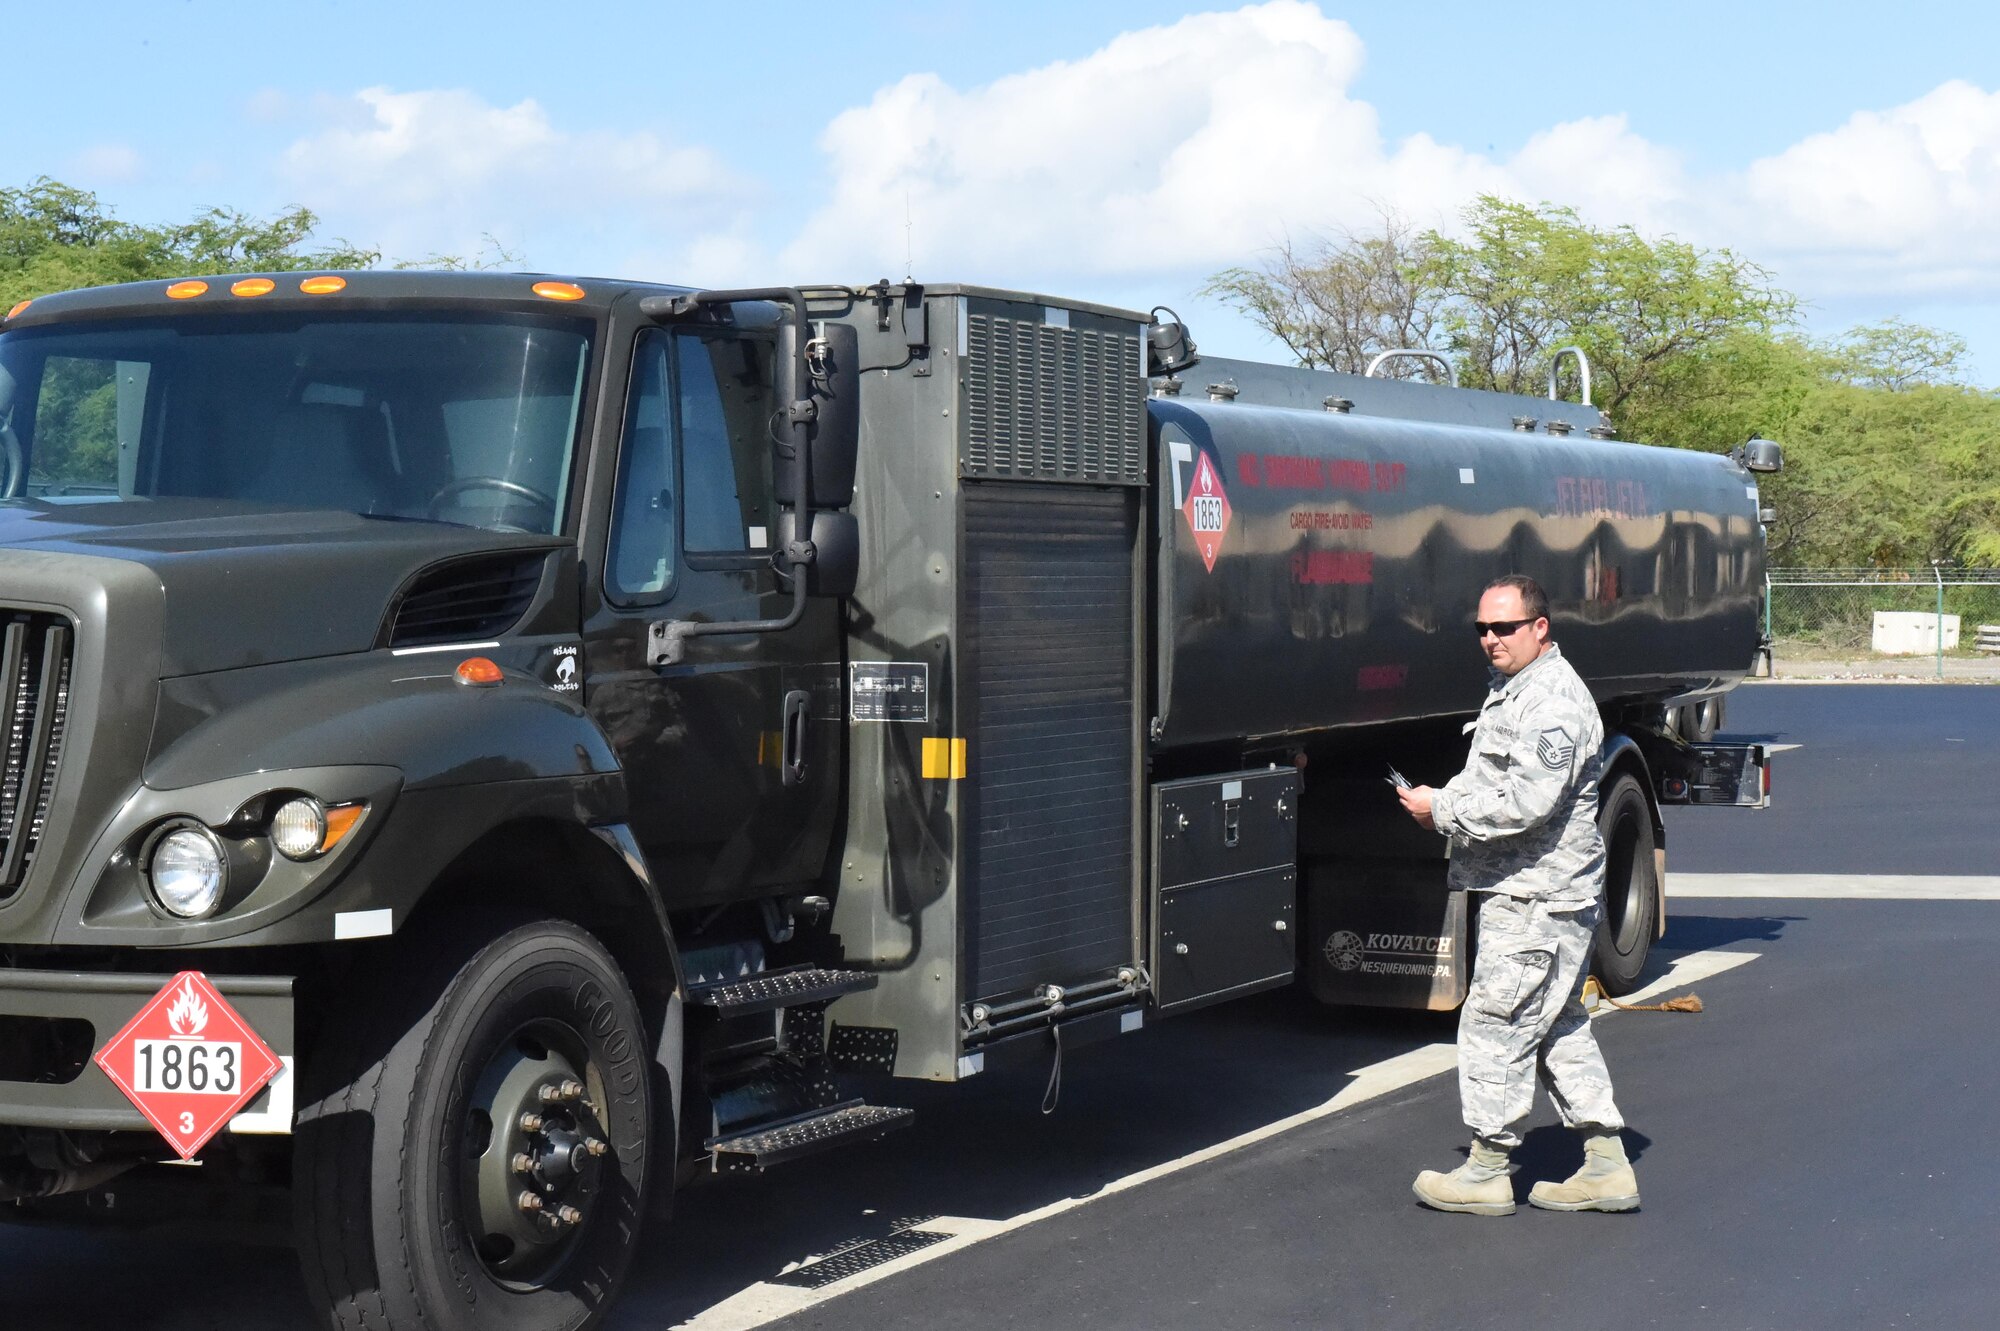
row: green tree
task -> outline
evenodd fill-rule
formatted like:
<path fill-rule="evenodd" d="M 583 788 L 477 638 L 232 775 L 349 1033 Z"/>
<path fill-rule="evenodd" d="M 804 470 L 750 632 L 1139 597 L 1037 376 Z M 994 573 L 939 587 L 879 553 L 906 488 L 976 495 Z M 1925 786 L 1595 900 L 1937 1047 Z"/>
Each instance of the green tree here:
<path fill-rule="evenodd" d="M 294 208 L 266 220 L 225 208 L 210 208 L 179 226 L 136 224 L 113 218 L 94 193 L 42 177 L 25 187 L 0 190 L 0 301 L 8 307 L 23 299 L 77 287 L 221 273 L 371 267 L 380 261 L 380 253 L 338 241 L 318 248 L 311 245 L 318 218 L 308 209 Z"/>

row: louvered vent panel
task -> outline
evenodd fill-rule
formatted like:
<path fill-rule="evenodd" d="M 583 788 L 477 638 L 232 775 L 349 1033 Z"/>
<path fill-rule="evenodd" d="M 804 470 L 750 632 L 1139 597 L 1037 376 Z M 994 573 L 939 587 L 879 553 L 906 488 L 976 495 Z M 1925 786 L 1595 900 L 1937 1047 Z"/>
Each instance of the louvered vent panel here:
<path fill-rule="evenodd" d="M 1139 725 L 1135 681 L 1133 548 L 1137 507 L 1134 491 L 986 484 L 966 488 L 966 562 L 960 616 L 963 678 L 969 686 L 965 935 L 968 995 L 979 999 L 1016 995 L 1044 982 L 1068 985 L 1101 977 L 1134 960 L 1134 767 Z"/>
<path fill-rule="evenodd" d="M 427 571 L 416 579 L 396 609 L 388 643 L 392 648 L 491 638 L 512 628 L 525 614 L 540 583 L 546 555 L 539 553 L 453 562 Z"/>
<path fill-rule="evenodd" d="M 5 755 L 0 761 L 0 900 L 13 895 L 25 879 L 42 836 L 64 742 L 70 697 L 74 636 L 69 620 L 55 615 L 0 609 L 0 739 Z"/>
<path fill-rule="evenodd" d="M 1144 484 L 1144 382 L 1137 373 L 1139 342 L 1137 335 L 1058 326 L 977 313 L 968 316 L 966 381 L 966 438 L 961 467 L 967 477 L 1135 485 Z"/>

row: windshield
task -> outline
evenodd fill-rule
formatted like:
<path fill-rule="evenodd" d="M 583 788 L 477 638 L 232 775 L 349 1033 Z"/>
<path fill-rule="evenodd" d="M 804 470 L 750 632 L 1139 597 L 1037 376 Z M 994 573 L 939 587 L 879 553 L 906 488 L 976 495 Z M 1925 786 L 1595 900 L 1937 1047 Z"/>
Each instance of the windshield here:
<path fill-rule="evenodd" d="M 236 314 L 171 321 L 63 325 L 0 334 L 0 494 L 65 502 L 201 497 L 551 533 L 560 527 L 590 345 L 588 325 L 508 316 L 469 316 L 455 313 L 397 317 Z"/>

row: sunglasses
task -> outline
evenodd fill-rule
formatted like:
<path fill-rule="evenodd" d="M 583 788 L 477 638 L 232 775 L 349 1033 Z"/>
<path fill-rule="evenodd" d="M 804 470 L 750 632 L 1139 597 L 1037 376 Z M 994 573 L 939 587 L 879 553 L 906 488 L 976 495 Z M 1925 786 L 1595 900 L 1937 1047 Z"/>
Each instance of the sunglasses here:
<path fill-rule="evenodd" d="M 1523 627 L 1534 622 L 1537 617 L 1498 621 L 1475 621 L 1474 626 L 1478 637 L 1483 638 L 1489 633 L 1502 638 L 1513 635 Z"/>

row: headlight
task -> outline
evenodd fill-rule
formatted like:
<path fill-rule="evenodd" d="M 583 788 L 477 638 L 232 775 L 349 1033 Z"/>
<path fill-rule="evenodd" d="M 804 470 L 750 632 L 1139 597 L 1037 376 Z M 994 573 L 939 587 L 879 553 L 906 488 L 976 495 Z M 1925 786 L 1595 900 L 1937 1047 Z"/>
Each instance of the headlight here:
<path fill-rule="evenodd" d="M 223 849 L 216 836 L 205 828 L 184 825 L 166 834 L 154 847 L 148 870 L 152 891 L 162 907 L 178 917 L 193 919 L 211 914 L 221 899 L 226 877 Z"/>
<path fill-rule="evenodd" d="M 324 843 L 327 825 L 326 812 L 317 800 L 307 797 L 297 797 L 286 802 L 274 814 L 271 829 L 272 842 L 280 853 L 293 860 L 304 860 L 319 854 Z"/>

